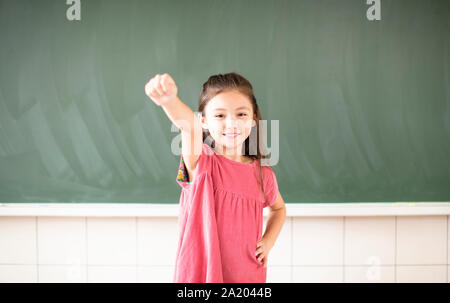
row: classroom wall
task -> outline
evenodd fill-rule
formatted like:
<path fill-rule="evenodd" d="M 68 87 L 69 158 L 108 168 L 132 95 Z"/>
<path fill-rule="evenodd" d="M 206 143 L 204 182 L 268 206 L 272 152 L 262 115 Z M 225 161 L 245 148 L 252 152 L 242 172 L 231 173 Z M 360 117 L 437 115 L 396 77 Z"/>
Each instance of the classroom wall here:
<path fill-rule="evenodd" d="M 180 134 L 162 109 L 158 107 L 145 95 L 144 84 L 157 73 L 169 73 L 176 83 L 180 99 L 193 110 L 197 110 L 201 86 L 211 75 L 236 71 L 251 82 L 263 118 L 267 123 L 267 142 L 273 166 L 284 200 L 290 204 L 304 203 L 435 202 L 449 202 L 450 192 L 450 56 L 450 0 L 400 0 L 382 1 L 381 20 L 368 20 L 367 13 L 372 5 L 363 0 L 253 0 L 239 1 L 132 0 L 124 1 L 96 0 L 82 1 L 81 20 L 68 21 L 66 11 L 72 6 L 61 0 L 0 0 L 0 166 L 0 203 L 165 203 L 169 205 L 179 200 L 180 188 L 175 182 L 181 151 Z"/>
<path fill-rule="evenodd" d="M 269 254 L 268 282 L 449 282 L 450 242 L 449 215 L 431 215 L 427 216 L 360 216 L 288 217 L 275 246 Z M 177 217 L 62 217 L 2 216 L 0 220 L 0 282 L 172 282 L 177 241 Z M 268 221 L 264 216 L 264 228 Z"/>

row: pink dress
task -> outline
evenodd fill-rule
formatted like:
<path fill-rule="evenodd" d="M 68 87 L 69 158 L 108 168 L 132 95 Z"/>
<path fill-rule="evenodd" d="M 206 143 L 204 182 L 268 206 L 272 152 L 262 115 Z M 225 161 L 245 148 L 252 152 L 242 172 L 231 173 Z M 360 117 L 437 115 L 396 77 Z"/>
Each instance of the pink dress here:
<path fill-rule="evenodd" d="M 178 173 L 177 182 L 182 188 L 180 199 L 180 209 L 178 221 L 179 238 L 175 264 L 174 283 L 227 283 L 242 282 L 261 283 L 266 282 L 266 276 L 267 268 L 263 267 L 263 261 L 258 261 L 256 255 L 256 244 L 262 238 L 263 218 L 263 207 L 267 206 L 260 185 L 259 159 L 250 164 L 233 161 L 217 153 L 207 144 L 203 143 L 202 153 L 198 161 L 198 166 L 194 182 L 187 182 L 187 172 L 181 155 Z M 263 166 L 264 189 L 270 206 L 274 203 L 278 192 L 278 187 L 275 174 L 271 167 Z"/>

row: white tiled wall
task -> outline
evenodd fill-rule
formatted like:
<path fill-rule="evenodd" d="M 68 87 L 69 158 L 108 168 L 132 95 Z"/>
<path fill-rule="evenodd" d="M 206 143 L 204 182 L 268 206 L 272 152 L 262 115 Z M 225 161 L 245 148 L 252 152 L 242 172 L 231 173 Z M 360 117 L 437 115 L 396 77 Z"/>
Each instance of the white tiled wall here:
<path fill-rule="evenodd" d="M 277 241 L 269 256 L 268 277 L 267 282 L 443 282 L 449 282 L 450 247 L 449 216 L 437 216 L 333 217 L 288 217 Z M 177 241 L 177 218 L 173 217 L 15 217 L 2 216 L 0 220 L 0 282 L 172 282 Z M 268 223 L 265 216 L 264 224 Z"/>

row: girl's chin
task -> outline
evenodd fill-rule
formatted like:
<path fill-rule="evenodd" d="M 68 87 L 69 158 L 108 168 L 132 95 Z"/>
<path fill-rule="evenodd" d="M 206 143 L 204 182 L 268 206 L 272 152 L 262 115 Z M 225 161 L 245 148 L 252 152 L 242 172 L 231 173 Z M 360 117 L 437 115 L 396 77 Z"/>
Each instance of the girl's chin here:
<path fill-rule="evenodd" d="M 230 139 L 223 139 L 219 141 L 220 145 L 225 146 L 230 148 L 233 147 L 239 146 L 242 142 L 238 141 L 235 138 L 234 140 Z"/>

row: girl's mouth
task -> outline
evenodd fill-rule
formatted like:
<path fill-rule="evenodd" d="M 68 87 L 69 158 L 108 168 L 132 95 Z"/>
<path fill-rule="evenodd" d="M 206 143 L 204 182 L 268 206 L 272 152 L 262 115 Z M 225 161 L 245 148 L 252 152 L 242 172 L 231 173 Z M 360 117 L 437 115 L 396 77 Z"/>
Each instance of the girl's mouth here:
<path fill-rule="evenodd" d="M 227 138 L 237 138 L 235 137 L 239 136 L 240 133 L 224 133 L 223 136 L 225 136 Z"/>

